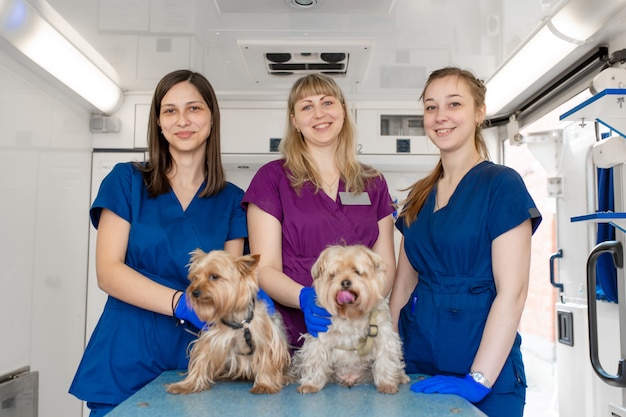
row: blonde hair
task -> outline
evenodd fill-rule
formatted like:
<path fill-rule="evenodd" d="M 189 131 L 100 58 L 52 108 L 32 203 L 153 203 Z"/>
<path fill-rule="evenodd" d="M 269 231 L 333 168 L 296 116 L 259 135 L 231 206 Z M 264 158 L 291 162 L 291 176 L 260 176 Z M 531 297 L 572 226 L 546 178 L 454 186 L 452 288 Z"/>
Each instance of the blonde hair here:
<path fill-rule="evenodd" d="M 309 74 L 297 80 L 292 87 L 288 98 L 287 127 L 284 137 L 280 144 L 279 149 L 285 161 L 284 165 L 289 171 L 289 180 L 294 189 L 299 192 L 304 184 L 309 181 L 315 185 L 317 193 L 321 187 L 322 181 L 315 163 L 308 152 L 306 144 L 301 134 L 292 123 L 291 118 L 295 113 L 295 104 L 302 99 L 309 96 L 321 94 L 334 97 L 341 103 L 344 111 L 344 121 L 343 126 L 338 136 L 338 144 L 335 156 L 335 161 L 346 187 L 346 191 L 357 193 L 363 192 L 368 179 L 380 176 L 379 171 L 360 163 L 356 157 L 356 142 L 354 126 L 349 112 L 346 107 L 344 95 L 337 83 L 330 77 L 322 74 Z"/>
<path fill-rule="evenodd" d="M 441 158 L 431 173 L 405 190 L 410 190 L 408 196 L 402 203 L 404 207 L 400 215 L 404 220 L 405 224 L 408 225 L 416 219 L 428 196 L 443 173 L 443 168 Z M 482 80 L 478 79 L 469 71 L 454 67 L 446 67 L 433 71 L 430 75 L 425 85 L 420 98 L 422 100 L 427 89 L 433 81 L 447 77 L 456 77 L 468 86 L 473 97 L 476 108 L 485 105 L 486 88 Z M 474 143 L 480 155 L 485 159 L 489 159 L 489 153 L 486 144 L 482 135 L 482 124 L 476 127 L 474 135 Z"/>

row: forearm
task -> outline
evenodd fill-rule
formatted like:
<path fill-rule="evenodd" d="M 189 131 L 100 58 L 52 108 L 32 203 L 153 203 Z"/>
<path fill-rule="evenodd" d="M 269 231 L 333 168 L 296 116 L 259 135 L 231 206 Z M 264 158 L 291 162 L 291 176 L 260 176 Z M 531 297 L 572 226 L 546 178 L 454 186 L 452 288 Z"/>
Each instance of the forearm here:
<path fill-rule="evenodd" d="M 520 294 L 516 297 L 512 297 L 496 296 L 491 308 L 482 337 L 480 345 L 472 365 L 471 370 L 482 372 L 488 380 L 492 383 L 496 381 L 512 348 L 520 321 L 525 299 L 525 294 Z"/>
<path fill-rule="evenodd" d="M 294 308 L 300 308 L 299 299 L 300 290 L 304 287 L 276 268 L 268 265 L 258 267 L 259 285 L 272 299 L 283 305 Z"/>
<path fill-rule="evenodd" d="M 108 294 L 129 304 L 148 310 L 162 314 L 172 316 L 172 299 L 174 296 L 175 290 L 160 284 L 139 273 L 131 268 L 123 264 L 103 266 L 97 267 L 98 283 L 99 287 Z"/>

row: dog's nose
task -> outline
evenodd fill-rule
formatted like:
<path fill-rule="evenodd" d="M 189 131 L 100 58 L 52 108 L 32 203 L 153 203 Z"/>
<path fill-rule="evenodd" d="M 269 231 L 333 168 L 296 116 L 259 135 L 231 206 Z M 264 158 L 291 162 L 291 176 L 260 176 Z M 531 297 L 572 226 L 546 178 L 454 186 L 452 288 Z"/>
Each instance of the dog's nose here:
<path fill-rule="evenodd" d="M 194 290 L 193 292 L 192 290 L 192 295 L 197 298 L 200 297 L 201 293 L 200 290 Z"/>
<path fill-rule="evenodd" d="M 349 280 L 343 280 L 341 283 L 342 290 L 343 289 L 349 289 L 351 286 L 351 281 Z"/>

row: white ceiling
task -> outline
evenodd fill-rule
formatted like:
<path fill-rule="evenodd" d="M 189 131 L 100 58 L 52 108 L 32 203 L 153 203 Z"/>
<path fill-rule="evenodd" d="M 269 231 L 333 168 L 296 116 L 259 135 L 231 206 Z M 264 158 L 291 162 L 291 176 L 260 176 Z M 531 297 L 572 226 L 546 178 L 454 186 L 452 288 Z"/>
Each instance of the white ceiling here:
<path fill-rule="evenodd" d="M 82 0 L 41 0 L 33 3 L 72 39 L 83 38 L 76 43 L 109 73 L 119 86 L 129 91 L 151 91 L 160 77 L 172 69 L 189 68 L 202 72 L 208 77 L 221 97 L 258 100 L 284 100 L 293 78 L 268 76 L 262 59 L 264 52 L 276 52 L 286 49 L 304 52 L 330 52 L 343 49 L 354 57 L 347 76 L 339 80 L 350 99 L 391 101 L 402 100 L 417 100 L 427 74 L 438 67 L 452 65 L 468 68 L 487 80 L 521 43 L 537 30 L 544 19 L 553 15 L 568 0 L 323 0 L 317 8 L 297 10 L 284 0 Z M 614 30 L 623 30 L 625 18 L 621 16 L 567 59 L 572 62 L 604 41 Z"/>

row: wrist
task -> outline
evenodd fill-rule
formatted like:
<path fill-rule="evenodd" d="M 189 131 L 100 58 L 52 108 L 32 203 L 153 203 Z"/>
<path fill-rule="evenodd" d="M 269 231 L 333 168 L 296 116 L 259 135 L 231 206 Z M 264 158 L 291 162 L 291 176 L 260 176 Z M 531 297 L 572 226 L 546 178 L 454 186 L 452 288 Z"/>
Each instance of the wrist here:
<path fill-rule="evenodd" d="M 492 383 L 480 372 L 471 370 L 468 375 L 476 382 L 489 389 L 493 388 L 492 387 Z"/>
<path fill-rule="evenodd" d="M 182 290 L 178 290 L 173 293 L 172 298 L 171 306 L 172 308 L 172 316 L 176 318 L 177 318 L 176 313 L 177 308 L 181 298 L 182 298 L 183 294 Z"/>

